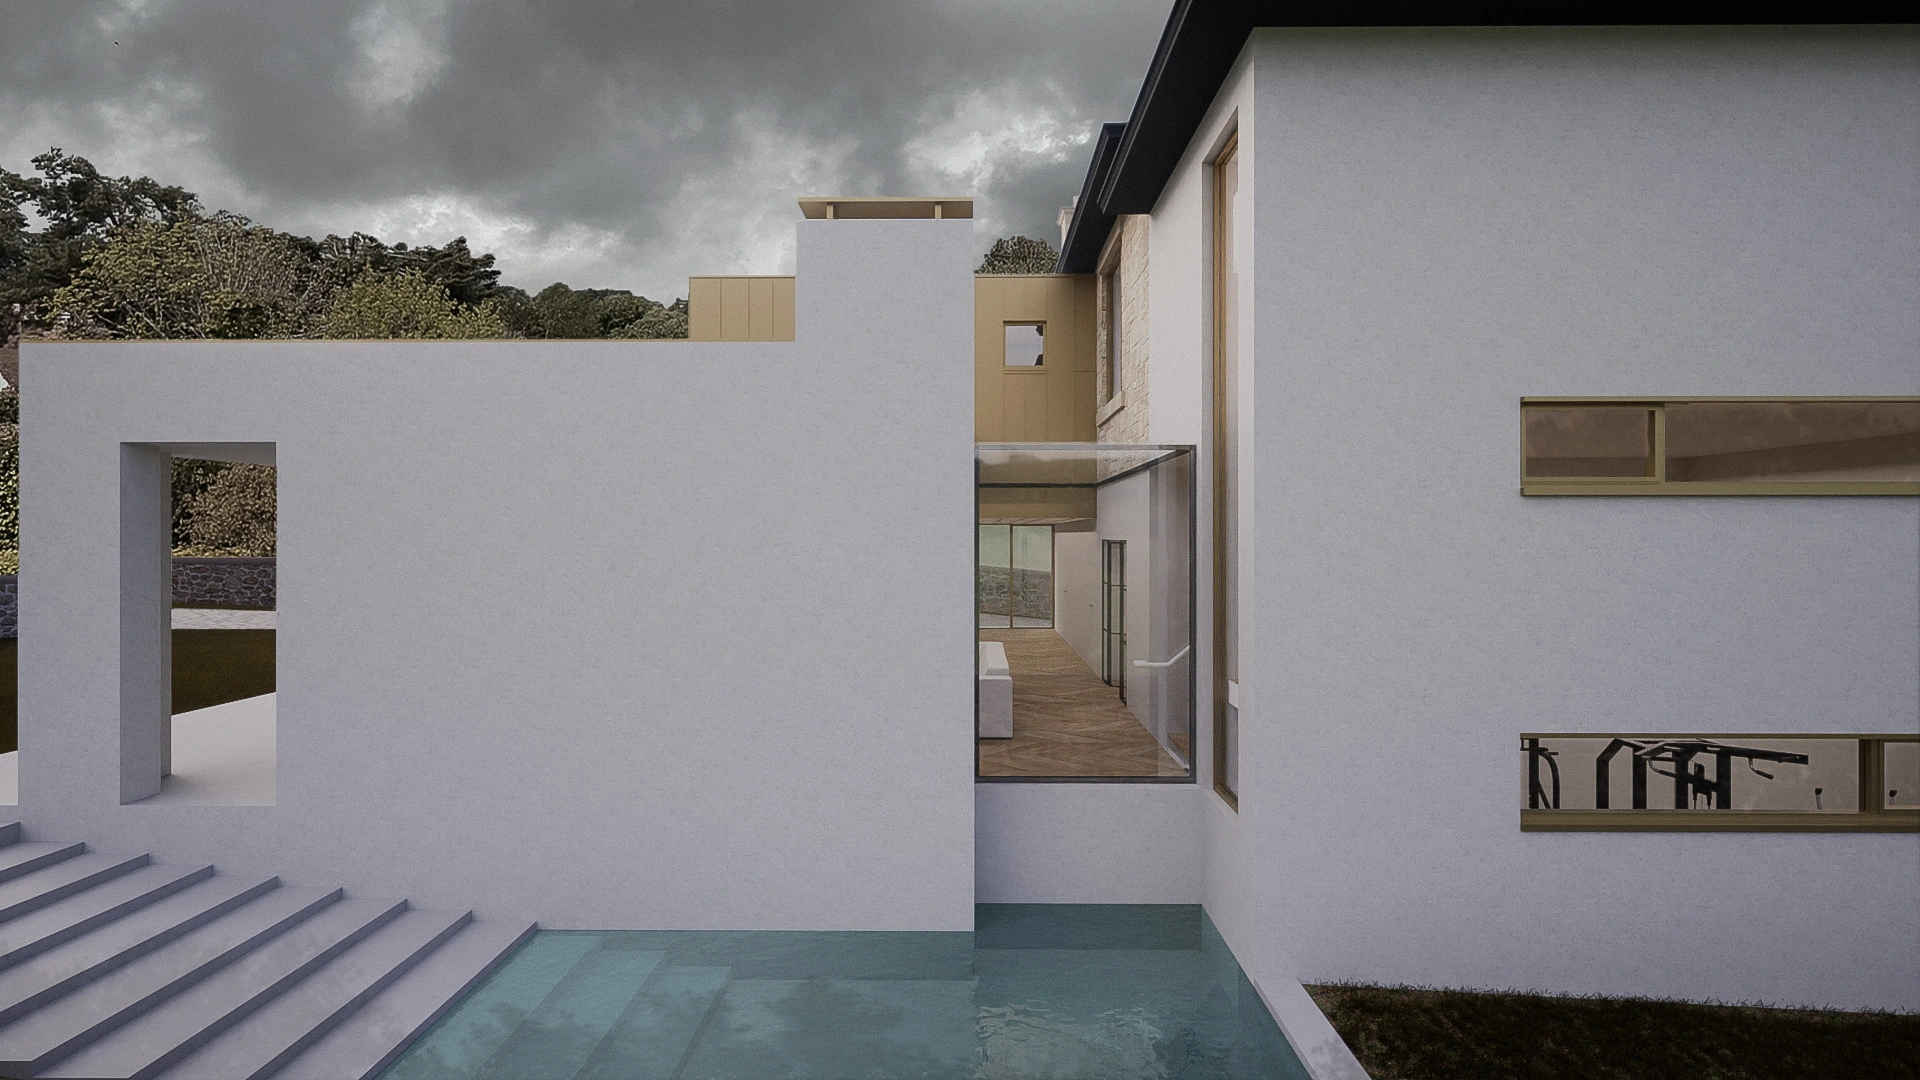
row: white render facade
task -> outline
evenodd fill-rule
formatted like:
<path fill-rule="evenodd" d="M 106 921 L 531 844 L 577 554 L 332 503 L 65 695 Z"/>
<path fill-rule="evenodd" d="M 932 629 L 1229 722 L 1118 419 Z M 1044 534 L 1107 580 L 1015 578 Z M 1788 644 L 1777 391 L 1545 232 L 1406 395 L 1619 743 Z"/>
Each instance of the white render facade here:
<path fill-rule="evenodd" d="M 972 642 L 971 233 L 968 221 L 801 222 L 796 342 L 111 343 L 28 346 L 23 557 L 32 567 L 22 601 L 20 815 L 35 836 L 81 836 L 94 846 L 356 889 L 558 928 L 971 929 L 973 916 Z M 277 796 L 273 806 L 141 805 L 159 785 L 166 614 L 166 454 L 186 444 L 197 454 L 272 451 L 279 480 Z M 845 559 L 845 521 L 857 507 L 873 558 Z"/>
<path fill-rule="evenodd" d="M 1213 792 L 1210 684 L 1199 679 L 1195 784 L 973 783 L 971 600 L 971 234 L 961 221 L 802 222 L 793 343 L 140 344 L 28 346 L 21 619 L 21 816 L 41 833 L 391 893 L 564 928 L 971 929 L 973 902 L 1202 904 L 1257 984 L 1333 979 L 1920 1009 L 1920 838 L 1912 834 L 1521 833 L 1518 739 L 1523 730 L 1920 731 L 1920 500 L 1909 498 L 1538 498 L 1519 495 L 1519 398 L 1529 395 L 1913 395 L 1920 390 L 1920 40 L 1909 28 L 1255 29 L 1147 218 L 1146 442 L 1211 447 L 1211 158 L 1236 135 L 1240 164 L 1241 763 L 1237 809 Z M 273 447 L 282 486 L 278 801 L 269 807 L 141 806 L 139 784 L 157 781 L 152 663 L 152 484 L 169 449 Z M 1211 625 L 1210 536 L 1200 529 L 1196 625 Z M 854 566 L 837 546 L 857 511 L 874 559 Z M 500 565 L 519 566 L 518 606 L 498 602 Z M 565 550 L 547 550 L 553 519 L 575 523 Z M 1213 512 L 1203 466 L 1198 517 Z"/>
<path fill-rule="evenodd" d="M 1213 795 L 1204 745 L 1195 822 L 1206 908 L 1251 971 L 1274 976 L 1901 1008 L 1920 1006 L 1920 838 L 1906 834 L 1521 833 L 1518 735 L 1522 731 L 1914 732 L 1920 729 L 1920 504 L 1904 497 L 1532 498 L 1519 495 L 1519 398 L 1529 396 L 1920 394 L 1920 40 L 1910 28 L 1509 28 L 1255 29 L 1150 215 L 1150 441 L 1210 444 L 1210 161 L 1236 132 L 1240 165 L 1242 665 L 1239 810 Z"/>

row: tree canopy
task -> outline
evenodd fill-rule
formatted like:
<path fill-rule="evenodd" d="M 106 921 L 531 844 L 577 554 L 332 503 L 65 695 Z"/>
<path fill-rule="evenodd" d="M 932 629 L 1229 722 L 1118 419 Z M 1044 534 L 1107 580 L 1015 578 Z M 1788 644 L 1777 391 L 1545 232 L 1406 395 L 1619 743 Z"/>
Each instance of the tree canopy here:
<path fill-rule="evenodd" d="M 206 211 L 194 193 L 144 177 L 110 177 L 85 159 L 55 148 L 32 159 L 33 168 L 23 175 L 0 167 L 0 343 L 22 329 L 46 336 L 77 338 L 163 338 L 386 337 L 668 338 L 686 336 L 685 300 L 663 304 L 622 290 L 574 290 L 559 282 L 535 295 L 503 284 L 492 253 L 475 253 L 464 236 L 440 245 L 389 244 L 363 232 L 312 238 L 280 232 L 233 213 Z"/>
<path fill-rule="evenodd" d="M 995 242 L 975 272 L 981 274 L 1050 274 L 1055 273 L 1060 254 L 1045 240 L 1016 235 Z"/>

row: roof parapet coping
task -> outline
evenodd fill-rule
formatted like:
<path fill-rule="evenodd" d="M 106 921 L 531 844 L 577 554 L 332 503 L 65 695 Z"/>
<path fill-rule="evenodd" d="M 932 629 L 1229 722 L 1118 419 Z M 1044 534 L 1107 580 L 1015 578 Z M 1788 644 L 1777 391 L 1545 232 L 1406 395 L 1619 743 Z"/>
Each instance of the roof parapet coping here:
<path fill-rule="evenodd" d="M 973 199 L 969 197 L 802 197 L 798 201 L 803 214 L 808 219 L 970 219 L 973 215 Z"/>

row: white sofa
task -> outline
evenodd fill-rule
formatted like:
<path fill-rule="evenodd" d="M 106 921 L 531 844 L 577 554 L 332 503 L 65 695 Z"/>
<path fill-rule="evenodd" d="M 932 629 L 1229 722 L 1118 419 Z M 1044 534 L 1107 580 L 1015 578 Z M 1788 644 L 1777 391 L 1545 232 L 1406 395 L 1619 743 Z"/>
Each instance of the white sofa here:
<path fill-rule="evenodd" d="M 993 641 L 981 641 L 979 646 L 978 702 L 977 733 L 981 738 L 1010 738 L 1013 733 L 1013 686 L 1004 644 Z"/>

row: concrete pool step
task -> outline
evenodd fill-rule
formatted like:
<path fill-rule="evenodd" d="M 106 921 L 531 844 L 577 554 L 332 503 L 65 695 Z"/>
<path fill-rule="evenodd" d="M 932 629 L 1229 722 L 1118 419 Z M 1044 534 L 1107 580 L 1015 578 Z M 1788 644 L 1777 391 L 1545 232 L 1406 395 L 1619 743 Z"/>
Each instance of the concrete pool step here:
<path fill-rule="evenodd" d="M 342 1020 L 394 982 L 461 929 L 471 918 L 471 912 L 407 910 L 337 957 L 159 1075 L 185 1080 L 207 1076 L 247 1080 L 268 1076 L 319 1040 Z"/>
<path fill-rule="evenodd" d="M 158 1075 L 391 921 L 405 911 L 405 901 L 336 899 L 223 968 L 210 974 L 84 1046 L 62 1056 L 58 1063 L 35 1072 L 33 1076 L 80 1080 L 137 1080 Z"/>
<path fill-rule="evenodd" d="M 82 852 L 0 884 L 0 924 L 4 924 L 144 866 L 151 862 L 148 855 L 124 856 Z"/>
<path fill-rule="evenodd" d="M 8 882 L 40 869 L 84 853 L 85 845 L 76 843 L 38 842 L 15 841 L 0 848 L 0 882 Z"/>
<path fill-rule="evenodd" d="M 533 923 L 513 921 L 468 922 L 447 941 L 418 962 L 271 1076 L 271 1080 L 368 1080 L 390 1065 L 411 1042 L 435 1023 L 533 933 Z M 189 1080 L 184 1076 L 166 1076 L 162 1080 Z"/>
<path fill-rule="evenodd" d="M 96 874 L 36 909 L 0 922 L 0 971 L 9 968 L 89 931 L 214 875 L 212 866 L 150 866 L 144 854 L 115 874 Z M 88 855 L 51 867 L 41 875 L 64 870 L 92 856 Z M 40 875 L 32 875 L 10 885 L 26 885 Z"/>
<path fill-rule="evenodd" d="M 474 922 L 471 911 L 412 910 L 406 901 L 348 898 L 339 887 L 283 887 L 275 877 L 221 875 L 210 865 L 155 865 L 147 855 L 90 854 L 84 844 L 25 841 L 18 821 L 0 820 L 0 1076 L 70 1080 L 231 1080 L 368 1078 L 381 1070 L 533 932 L 530 922 Z"/>
<path fill-rule="evenodd" d="M 100 977 L 159 948 L 278 886 L 273 878 L 242 878 L 219 876 L 192 885 L 177 894 L 161 898 L 0 973 L 0 1025 L 6 1025 Z"/>
<path fill-rule="evenodd" d="M 38 1077 L 57 1062 L 170 999 L 339 899 L 340 890 L 276 888 L 143 956 L 92 979 L 0 1029 L 0 1075 L 9 1070 Z"/>

